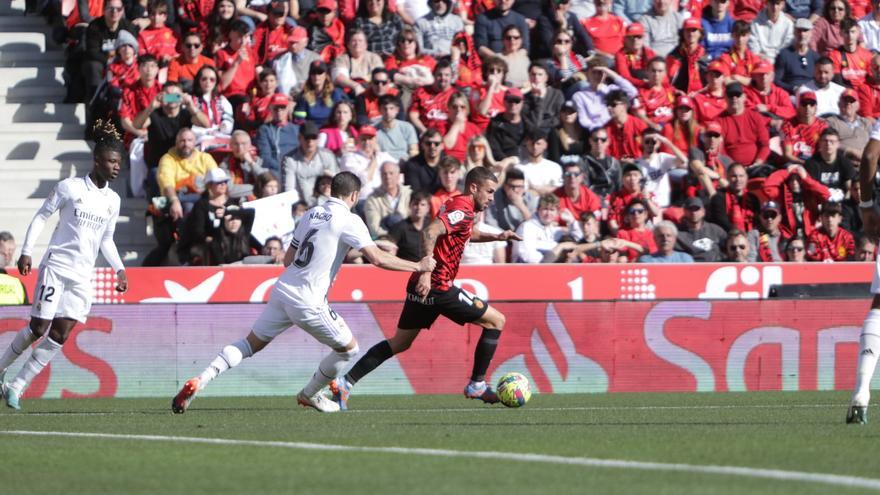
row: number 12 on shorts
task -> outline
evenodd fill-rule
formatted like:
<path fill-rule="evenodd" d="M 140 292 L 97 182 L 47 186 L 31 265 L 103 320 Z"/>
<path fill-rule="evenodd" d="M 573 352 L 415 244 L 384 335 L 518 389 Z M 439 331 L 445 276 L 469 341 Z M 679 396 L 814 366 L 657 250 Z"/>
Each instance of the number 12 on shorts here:
<path fill-rule="evenodd" d="M 41 300 L 47 302 L 52 302 L 52 299 L 51 299 L 55 292 L 55 288 L 51 286 L 41 285 L 39 292 L 38 300 Z"/>

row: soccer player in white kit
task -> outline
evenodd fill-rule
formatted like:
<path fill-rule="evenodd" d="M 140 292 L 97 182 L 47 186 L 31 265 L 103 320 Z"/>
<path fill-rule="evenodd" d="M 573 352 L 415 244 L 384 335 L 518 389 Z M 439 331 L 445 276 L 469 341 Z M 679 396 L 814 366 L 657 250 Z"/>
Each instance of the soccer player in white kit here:
<path fill-rule="evenodd" d="M 852 424 L 866 424 L 868 419 L 868 407 L 870 396 L 870 385 L 880 353 L 880 256 L 875 264 L 871 293 L 874 294 L 870 310 L 863 324 L 860 341 L 855 388 L 845 422 Z M 862 154 L 859 176 L 860 201 L 859 205 L 865 234 L 876 239 L 880 231 L 880 211 L 874 199 L 875 176 L 877 172 L 877 163 L 880 158 L 880 120 L 871 129 L 869 142 Z"/>
<path fill-rule="evenodd" d="M 285 270 L 276 282 L 265 308 L 246 338 L 226 346 L 201 374 L 187 381 L 172 401 L 173 413 L 184 413 L 197 393 L 220 374 L 261 350 L 277 336 L 293 325 L 297 325 L 333 351 L 321 361 L 311 380 L 297 395 L 298 404 L 325 412 L 337 412 L 340 406 L 320 393 L 336 377 L 358 353 L 358 344 L 347 324 L 327 303 L 327 293 L 350 247 L 359 250 L 370 263 L 388 270 L 415 272 L 431 272 L 435 265 L 433 258 L 428 255 L 417 263 L 400 259 L 379 249 L 372 240 L 365 224 L 351 209 L 358 202 L 361 184 L 357 176 L 349 172 L 341 172 L 332 178 L 331 197 L 325 204 L 309 209 L 297 224 L 284 260 Z"/>
<path fill-rule="evenodd" d="M 0 391 L 8 407 L 19 410 L 21 393 L 52 359 L 64 344 L 76 322 L 85 322 L 91 306 L 91 277 L 99 249 L 117 274 L 117 291 L 126 292 L 128 284 L 123 265 L 113 240 L 113 236 L 120 209 L 120 198 L 108 185 L 117 177 L 121 166 L 124 148 L 112 124 L 99 122 L 95 129 L 94 169 L 86 176 L 67 179 L 59 182 L 34 217 L 28 229 L 17 266 L 24 276 L 31 271 L 31 252 L 48 218 L 57 211 L 60 218 L 40 265 L 29 325 L 18 332 L 10 345 L 0 357 Z M 42 337 L 31 355 L 12 382 L 5 383 L 6 370 L 30 345 Z"/>

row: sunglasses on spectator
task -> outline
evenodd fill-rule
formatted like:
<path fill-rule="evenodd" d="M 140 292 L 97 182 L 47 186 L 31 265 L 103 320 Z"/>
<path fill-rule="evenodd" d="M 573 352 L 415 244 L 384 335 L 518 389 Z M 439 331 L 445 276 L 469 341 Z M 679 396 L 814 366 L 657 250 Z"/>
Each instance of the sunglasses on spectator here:
<path fill-rule="evenodd" d="M 377 85 L 379 85 L 381 86 L 389 84 L 391 82 L 388 80 L 373 80 L 372 82 Z"/>
<path fill-rule="evenodd" d="M 806 100 L 808 101 L 804 101 L 799 105 L 804 106 L 817 106 L 817 102 L 816 101 L 812 101 Z"/>
<path fill-rule="evenodd" d="M 187 48 L 192 49 L 199 48 L 202 46 L 201 43 L 186 43 L 183 45 Z"/>
<path fill-rule="evenodd" d="M 762 217 L 765 219 L 772 220 L 770 219 L 775 219 L 778 215 L 777 213 L 772 211 L 770 211 L 762 213 Z"/>
<path fill-rule="evenodd" d="M 628 211 L 628 213 L 633 214 L 643 214 L 647 211 L 643 208 L 630 208 Z"/>
<path fill-rule="evenodd" d="M 567 178 L 573 177 L 577 177 L 581 175 L 581 172 L 574 171 L 568 171 L 570 172 L 565 172 L 564 171 L 563 176 Z"/>
<path fill-rule="evenodd" d="M 607 142 L 609 138 L 606 136 L 597 136 L 599 137 L 595 137 L 591 138 L 591 141 L 596 142 Z"/>
<path fill-rule="evenodd" d="M 443 145 L 442 141 L 425 141 L 424 144 L 428 146 L 434 147 L 438 147 Z"/>
<path fill-rule="evenodd" d="M 806 249 L 802 246 L 788 246 L 788 250 L 791 251 L 800 252 L 805 250 Z"/>
<path fill-rule="evenodd" d="M 125 9 L 122 7 L 117 7 L 110 6 L 106 7 L 106 9 L 111 12 L 121 12 Z"/>

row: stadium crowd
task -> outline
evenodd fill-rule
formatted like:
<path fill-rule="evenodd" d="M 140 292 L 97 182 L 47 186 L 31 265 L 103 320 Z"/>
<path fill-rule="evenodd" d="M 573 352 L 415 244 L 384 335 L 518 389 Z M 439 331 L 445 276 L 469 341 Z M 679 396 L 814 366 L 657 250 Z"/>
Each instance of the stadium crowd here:
<path fill-rule="evenodd" d="M 377 0 L 77 0 L 68 18 L 54 17 L 67 44 L 65 71 L 69 101 L 88 103 L 87 120 L 112 119 L 124 130 L 130 153 L 132 197 L 148 197 L 158 247 L 145 258 L 145 265 L 280 262 L 285 231 L 259 243 L 250 233 L 255 210 L 239 206 L 245 201 L 286 193 L 293 219 L 328 198 L 330 176 L 345 169 L 359 175 L 364 185 L 357 209 L 381 247 L 408 259 L 419 260 L 419 232 L 449 199 L 461 193 L 464 174 L 474 167 L 490 167 L 500 179 L 493 203 L 478 222 L 480 230 L 515 229 L 523 241 L 468 246 L 464 263 L 849 261 L 875 259 L 877 242 L 859 234 L 857 166 L 880 109 L 880 1 L 850 0 Z"/>

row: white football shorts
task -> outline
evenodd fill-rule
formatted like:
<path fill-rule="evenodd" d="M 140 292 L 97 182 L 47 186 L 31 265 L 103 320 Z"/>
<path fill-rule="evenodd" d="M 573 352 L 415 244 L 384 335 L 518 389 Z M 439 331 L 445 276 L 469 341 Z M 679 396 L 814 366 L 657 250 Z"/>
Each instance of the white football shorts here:
<path fill-rule="evenodd" d="M 305 307 L 295 304 L 274 290 L 263 311 L 252 327 L 254 334 L 263 341 L 269 342 L 293 325 L 298 326 L 314 337 L 318 341 L 332 348 L 342 348 L 349 344 L 353 338 L 352 332 L 342 317 L 334 312 L 328 304 L 313 305 Z"/>
<path fill-rule="evenodd" d="M 84 324 L 90 311 L 92 292 L 91 285 L 87 282 L 76 282 L 60 277 L 49 267 L 40 267 L 31 312 L 32 317 L 48 320 L 52 320 L 57 317 L 70 318 Z"/>

